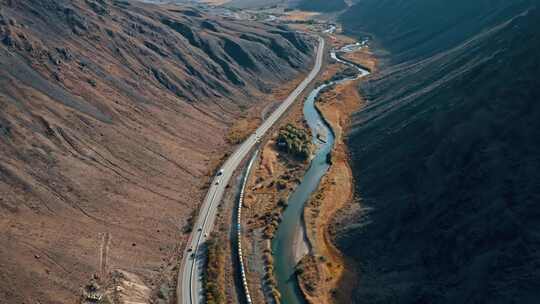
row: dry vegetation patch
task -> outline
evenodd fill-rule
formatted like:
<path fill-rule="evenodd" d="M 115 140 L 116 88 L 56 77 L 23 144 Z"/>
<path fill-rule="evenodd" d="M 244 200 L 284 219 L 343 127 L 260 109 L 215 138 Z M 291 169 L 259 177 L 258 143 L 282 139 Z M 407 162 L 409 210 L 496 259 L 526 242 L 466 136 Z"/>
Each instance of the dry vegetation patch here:
<path fill-rule="evenodd" d="M 372 72 L 374 72 L 377 70 L 377 66 L 378 62 L 377 60 L 373 55 L 368 46 L 367 48 L 362 48 L 361 50 L 354 52 L 343 54 L 342 57 L 353 62 L 361 65 L 367 68 Z"/>
<path fill-rule="evenodd" d="M 287 21 L 306 21 L 310 20 L 319 15 L 321 14 L 317 12 L 310 12 L 298 10 L 291 10 L 293 11 L 288 11 L 279 18 L 280 20 Z"/>
<path fill-rule="evenodd" d="M 238 144 L 242 142 L 251 134 L 255 131 L 262 121 L 259 117 L 244 117 L 246 118 L 241 118 L 235 121 L 235 123 L 230 127 L 226 136 L 228 142 L 232 144 Z"/>
<path fill-rule="evenodd" d="M 225 256 L 226 258 L 224 244 L 226 240 L 214 234 L 206 243 L 208 255 L 207 255 L 204 279 L 205 293 L 205 300 L 207 304 L 216 304 L 225 302 L 225 287 L 224 276 Z"/>

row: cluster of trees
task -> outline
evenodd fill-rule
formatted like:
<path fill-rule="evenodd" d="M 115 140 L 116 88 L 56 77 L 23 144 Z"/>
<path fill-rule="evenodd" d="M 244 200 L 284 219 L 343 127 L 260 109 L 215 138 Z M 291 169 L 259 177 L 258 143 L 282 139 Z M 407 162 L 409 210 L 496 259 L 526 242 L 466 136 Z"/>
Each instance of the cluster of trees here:
<path fill-rule="evenodd" d="M 268 247 L 264 249 L 263 254 L 264 268 L 265 272 L 264 279 L 266 283 L 270 289 L 270 296 L 273 298 L 274 302 L 278 304 L 281 303 L 281 295 L 277 288 L 277 282 L 274 276 L 274 261 L 272 255 L 271 249 Z"/>
<path fill-rule="evenodd" d="M 277 145 L 279 149 L 288 153 L 300 159 L 304 160 L 310 157 L 311 151 L 311 143 L 310 138 L 308 134 L 305 130 L 297 128 L 291 124 L 287 124 L 287 125 L 281 128 L 277 140 Z"/>
<path fill-rule="evenodd" d="M 281 221 L 281 215 L 280 211 L 276 211 L 272 212 L 268 212 L 264 215 L 264 219 L 266 223 L 265 228 L 263 233 L 263 237 L 266 239 L 273 239 L 274 235 L 278 228 L 279 224 Z"/>

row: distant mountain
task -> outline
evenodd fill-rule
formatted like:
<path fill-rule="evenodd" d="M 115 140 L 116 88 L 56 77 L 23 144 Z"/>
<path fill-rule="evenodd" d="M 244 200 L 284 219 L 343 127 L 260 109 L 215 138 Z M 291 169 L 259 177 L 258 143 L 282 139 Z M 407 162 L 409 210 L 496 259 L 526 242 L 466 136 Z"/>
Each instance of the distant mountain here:
<path fill-rule="evenodd" d="M 339 11 L 348 7 L 344 0 L 301 0 L 298 5 L 298 8 L 304 10 L 309 11 L 326 12 L 330 12 Z"/>
<path fill-rule="evenodd" d="M 296 77 L 311 65 L 314 40 L 284 27 L 274 27 L 252 22 L 231 21 L 211 16 L 189 6 L 159 6 L 133 1 L 110 0 L 0 0 L 0 230 L 0 303 L 76 303 L 81 287 L 96 273 L 107 283 L 110 270 L 121 269 L 136 274 L 147 284 L 158 284 L 169 277 L 173 277 L 183 238 L 182 228 L 204 195 L 204 178 L 228 147 L 224 140 L 228 127 L 242 115 L 242 111 L 261 101 L 270 90 Z"/>
<path fill-rule="evenodd" d="M 487 29 L 503 22 L 531 6 L 531 0 L 521 0 L 507 1 L 503 0 L 481 1 L 455 1 L 451 3 L 441 0 L 360 0 L 343 14 L 340 18 L 349 34 L 358 36 L 364 34 L 374 37 L 376 42 L 380 43 L 384 49 L 390 51 L 394 62 L 429 56 L 448 49 L 479 33 L 479 31 Z"/>
<path fill-rule="evenodd" d="M 540 198 L 540 104 L 540 12 L 533 1 L 375 1 L 365 0 L 352 7 L 343 17 L 348 33 L 373 36 L 374 44 L 387 51 L 387 66 L 360 87 L 368 100 L 365 109 L 355 115 L 349 142 L 360 204 L 354 214 L 342 218 L 338 235 L 339 245 L 345 254 L 357 261 L 358 283 L 354 292 L 354 303 L 537 303 L 540 299 L 540 223 L 538 202 Z"/>
<path fill-rule="evenodd" d="M 224 2 L 223 6 L 235 8 L 247 9 L 251 9 L 266 8 L 279 5 L 283 5 L 287 7 L 289 6 L 293 6 L 300 0 L 232 0 Z"/>

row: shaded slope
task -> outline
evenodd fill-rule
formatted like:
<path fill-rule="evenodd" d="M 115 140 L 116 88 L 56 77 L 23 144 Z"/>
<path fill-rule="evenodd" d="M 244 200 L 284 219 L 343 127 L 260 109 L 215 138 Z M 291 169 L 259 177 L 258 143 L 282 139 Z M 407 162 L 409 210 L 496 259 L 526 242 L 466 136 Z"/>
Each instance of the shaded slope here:
<path fill-rule="evenodd" d="M 304 10 L 308 11 L 329 12 L 339 11 L 347 8 L 347 4 L 342 0 L 303 0 L 298 4 L 298 8 Z"/>
<path fill-rule="evenodd" d="M 355 303 L 536 303 L 539 298 L 540 266 L 537 201 L 540 196 L 540 141 L 540 108 L 538 102 L 540 98 L 540 63 L 537 55 L 540 51 L 540 37 L 538 33 L 540 13 L 533 5 L 509 13 L 505 3 L 499 2 L 490 10 L 477 10 L 475 20 L 491 20 L 483 26 L 469 27 L 457 37 L 449 30 L 444 34 L 433 36 L 429 24 L 424 24 L 417 36 L 419 40 L 407 46 L 410 36 L 402 43 L 390 42 L 389 32 L 378 32 L 376 41 L 398 56 L 393 62 L 410 61 L 396 65 L 390 65 L 362 87 L 369 100 L 368 106 L 354 117 L 354 127 L 349 139 L 357 185 L 357 194 L 361 199 L 360 208 L 353 217 L 343 218 L 338 240 L 343 251 L 358 262 L 359 282 L 354 297 Z M 409 14 L 415 14 L 421 1 L 410 2 Z M 448 11 L 461 11 L 465 1 L 459 1 Z M 406 33 L 412 27 L 405 26 L 400 30 Z M 406 24 L 399 16 L 395 23 Z M 391 17 L 382 14 L 378 20 Z M 461 23 L 470 24 L 470 17 Z"/>
<path fill-rule="evenodd" d="M 500 23 L 528 8 L 532 2 L 527 0 L 506 1 L 502 0 L 488 1 L 455 1 L 451 3 L 441 0 L 360 0 L 339 17 L 347 32 L 354 35 L 370 35 L 385 49 L 391 53 L 393 62 L 398 62 L 426 57 L 455 46 L 482 30 L 487 29 Z"/>

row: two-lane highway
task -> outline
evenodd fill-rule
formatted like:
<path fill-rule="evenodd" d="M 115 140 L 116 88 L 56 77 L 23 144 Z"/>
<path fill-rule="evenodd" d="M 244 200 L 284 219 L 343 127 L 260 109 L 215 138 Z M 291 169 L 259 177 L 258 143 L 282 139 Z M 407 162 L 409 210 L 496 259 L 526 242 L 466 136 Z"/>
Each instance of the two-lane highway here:
<path fill-rule="evenodd" d="M 226 187 L 234 172 L 243 160 L 257 143 L 290 107 L 294 102 L 319 73 L 323 62 L 324 47 L 325 43 L 323 38 L 319 37 L 319 43 L 316 54 L 315 65 L 309 74 L 295 90 L 290 94 L 261 126 L 237 148 L 235 152 L 229 157 L 220 170 L 220 174 L 216 175 L 209 188 L 208 192 L 202 205 L 186 248 L 180 269 L 178 280 L 177 292 L 178 304 L 194 304 L 203 302 L 202 293 L 202 270 L 201 268 L 203 259 L 201 247 L 209 236 L 212 230 L 218 206 L 221 200 Z"/>

